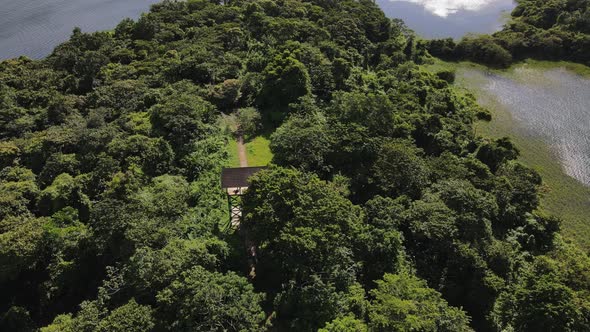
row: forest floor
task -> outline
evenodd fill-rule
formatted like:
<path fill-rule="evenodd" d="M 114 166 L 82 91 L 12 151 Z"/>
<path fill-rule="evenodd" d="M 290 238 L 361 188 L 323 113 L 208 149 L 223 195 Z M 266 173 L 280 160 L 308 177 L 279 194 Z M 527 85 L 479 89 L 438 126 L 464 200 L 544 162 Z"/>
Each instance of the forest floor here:
<path fill-rule="evenodd" d="M 246 145 L 245 147 L 243 136 L 240 135 L 237 139 L 237 145 L 238 155 L 240 167 L 248 167 L 248 163 L 246 149 Z"/>
<path fill-rule="evenodd" d="M 434 72 L 441 70 L 455 69 L 457 74 L 456 85 L 463 87 L 476 96 L 481 104 L 492 112 L 493 118 L 492 122 L 478 122 L 475 126 L 476 133 L 482 137 L 497 138 L 507 136 L 513 140 L 521 152 L 520 161 L 539 172 L 543 178 L 544 184 L 541 190 L 541 202 L 540 211 L 549 214 L 562 218 L 562 233 L 566 239 L 570 239 L 585 248 L 590 250 L 590 188 L 566 174 L 557 157 L 545 141 L 531 139 L 514 120 L 509 110 L 502 106 L 498 100 L 483 91 L 480 87 L 482 82 L 473 81 L 473 76 L 461 74 L 473 70 L 492 71 L 504 75 L 510 75 L 514 69 L 524 65 L 542 69 L 549 69 L 562 67 L 584 76 L 590 76 L 590 68 L 581 65 L 561 62 L 556 63 L 533 61 L 529 60 L 504 71 L 492 70 L 482 66 L 469 63 L 455 63 L 437 62 L 425 68 Z"/>

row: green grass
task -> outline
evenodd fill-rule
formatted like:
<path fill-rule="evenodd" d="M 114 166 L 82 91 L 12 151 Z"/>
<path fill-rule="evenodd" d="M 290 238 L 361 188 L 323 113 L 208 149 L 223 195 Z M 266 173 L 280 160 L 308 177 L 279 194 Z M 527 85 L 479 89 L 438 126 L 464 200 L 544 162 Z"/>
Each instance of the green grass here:
<path fill-rule="evenodd" d="M 269 164 L 273 157 L 269 147 L 270 143 L 269 139 L 264 135 L 251 138 L 247 138 L 245 143 L 248 166 L 265 166 Z M 238 156 L 237 140 L 230 138 L 227 147 L 229 154 L 229 158 L 224 166 L 229 167 L 240 167 L 239 154 Z"/>
<path fill-rule="evenodd" d="M 526 66 L 530 68 L 541 69 L 545 69 L 564 68 L 570 71 L 583 76 L 590 78 L 590 67 L 581 64 L 563 61 L 555 62 L 549 61 L 545 61 L 531 60 L 529 59 L 514 65 L 507 71 L 509 71 L 522 66 Z"/>
<path fill-rule="evenodd" d="M 246 145 L 246 151 L 248 163 L 249 166 L 265 166 L 269 164 L 273 156 L 269 146 L 270 145 L 270 141 L 267 137 L 263 136 L 258 136 L 251 139 L 247 140 Z"/>
<path fill-rule="evenodd" d="M 492 111 L 493 117 L 492 122 L 478 122 L 475 127 L 476 133 L 484 137 L 497 138 L 507 136 L 511 137 L 521 151 L 520 161 L 538 171 L 543 178 L 544 184 L 541 190 L 542 194 L 540 211 L 553 215 L 558 216 L 562 219 L 562 233 L 565 237 L 573 240 L 584 248 L 590 249 L 590 189 L 571 177 L 565 174 L 557 158 L 542 139 L 533 139 L 530 135 L 526 135 L 523 129 L 516 124 L 509 111 L 504 107 L 492 96 L 488 95 L 476 87 L 481 86 L 476 77 L 464 76 L 460 74 L 463 69 L 473 69 L 472 65 L 458 64 L 452 64 L 458 70 L 457 85 L 466 88 L 477 96 L 480 103 Z M 552 67 L 545 63 L 536 62 L 532 64 L 537 68 L 548 68 L 563 67 L 563 63 L 555 63 Z"/>
<path fill-rule="evenodd" d="M 467 61 L 457 62 L 449 62 L 434 58 L 431 64 L 424 65 L 421 67 L 430 72 L 435 73 L 444 70 L 476 69 L 489 72 L 493 72 L 499 74 L 512 74 L 515 69 L 525 67 L 535 69 L 548 70 L 558 68 L 564 68 L 571 72 L 590 78 L 590 67 L 581 64 L 564 61 L 553 62 L 555 61 L 543 61 L 528 59 L 513 65 L 507 69 L 500 69 L 490 68 L 483 65 Z"/>
<path fill-rule="evenodd" d="M 229 154 L 229 158 L 225 166 L 230 167 L 240 167 L 239 156 L 238 154 L 237 143 L 235 139 L 229 139 L 228 145 L 227 147 Z"/>
<path fill-rule="evenodd" d="M 486 70 L 487 68 L 485 66 L 471 62 L 449 62 L 441 60 L 437 58 L 434 58 L 431 63 L 420 66 L 429 72 L 434 73 L 445 70 L 456 70 L 459 68 L 468 68 Z"/>

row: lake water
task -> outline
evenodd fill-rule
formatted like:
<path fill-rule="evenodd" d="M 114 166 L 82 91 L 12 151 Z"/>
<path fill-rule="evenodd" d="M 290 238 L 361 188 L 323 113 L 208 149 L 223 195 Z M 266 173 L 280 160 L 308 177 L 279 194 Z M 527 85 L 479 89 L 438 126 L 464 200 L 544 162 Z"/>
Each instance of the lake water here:
<path fill-rule="evenodd" d="M 0 60 L 25 55 L 34 58 L 41 58 L 51 53 L 54 47 L 68 39 L 74 27 L 78 26 L 86 32 L 111 29 L 115 27 L 118 22 L 127 17 L 135 18 L 139 17 L 140 13 L 148 10 L 151 4 L 159 2 L 159 0 L 0 0 Z"/>
<path fill-rule="evenodd" d="M 546 142 L 559 159 L 565 173 L 585 184 L 590 186 L 590 80 L 562 69 L 543 70 L 517 67 L 511 75 L 501 75 L 486 73 L 476 70 L 461 71 L 457 74 L 469 77 L 469 81 L 475 84 L 487 94 L 493 96 L 496 101 L 510 112 L 513 120 L 524 132 L 528 139 L 541 139 Z"/>
<path fill-rule="evenodd" d="M 442 38 L 446 37 L 459 38 L 469 33 L 481 34 L 494 32 L 500 30 L 514 8 L 516 3 L 512 0 L 377 0 L 377 2 L 389 18 L 400 18 L 404 20 L 407 26 L 413 30 L 419 35 L 426 38 Z"/>

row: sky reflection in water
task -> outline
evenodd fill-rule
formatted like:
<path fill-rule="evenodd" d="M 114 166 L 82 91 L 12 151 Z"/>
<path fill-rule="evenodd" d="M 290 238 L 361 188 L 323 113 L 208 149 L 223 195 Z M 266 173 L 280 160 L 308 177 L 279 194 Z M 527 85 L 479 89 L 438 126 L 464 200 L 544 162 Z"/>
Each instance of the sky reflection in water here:
<path fill-rule="evenodd" d="M 490 33 L 500 30 L 509 14 L 515 6 L 514 0 L 376 0 L 388 17 L 403 19 L 408 26 L 421 36 L 428 38 L 439 38 L 448 37 L 459 38 L 469 33 Z"/>

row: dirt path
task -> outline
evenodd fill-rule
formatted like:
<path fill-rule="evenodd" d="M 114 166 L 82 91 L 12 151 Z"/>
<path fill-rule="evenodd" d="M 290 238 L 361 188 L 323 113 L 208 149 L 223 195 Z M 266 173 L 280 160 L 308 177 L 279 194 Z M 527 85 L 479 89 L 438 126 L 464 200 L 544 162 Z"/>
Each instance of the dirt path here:
<path fill-rule="evenodd" d="M 240 135 L 237 140 L 238 154 L 240 163 L 240 167 L 248 167 L 247 157 L 246 152 L 246 148 L 243 139 L 244 138 Z"/>
<path fill-rule="evenodd" d="M 256 277 L 256 265 L 257 261 L 256 250 L 256 245 L 249 238 L 247 230 L 239 227 L 241 215 L 241 210 L 240 213 L 240 217 L 236 220 L 236 224 L 239 229 L 239 231 L 243 238 L 245 246 L 248 259 L 248 269 L 247 274 L 248 278 L 252 280 Z M 237 139 L 237 143 L 238 153 L 240 163 L 240 167 L 248 167 L 246 148 L 243 140 L 243 136 L 239 135 Z"/>

